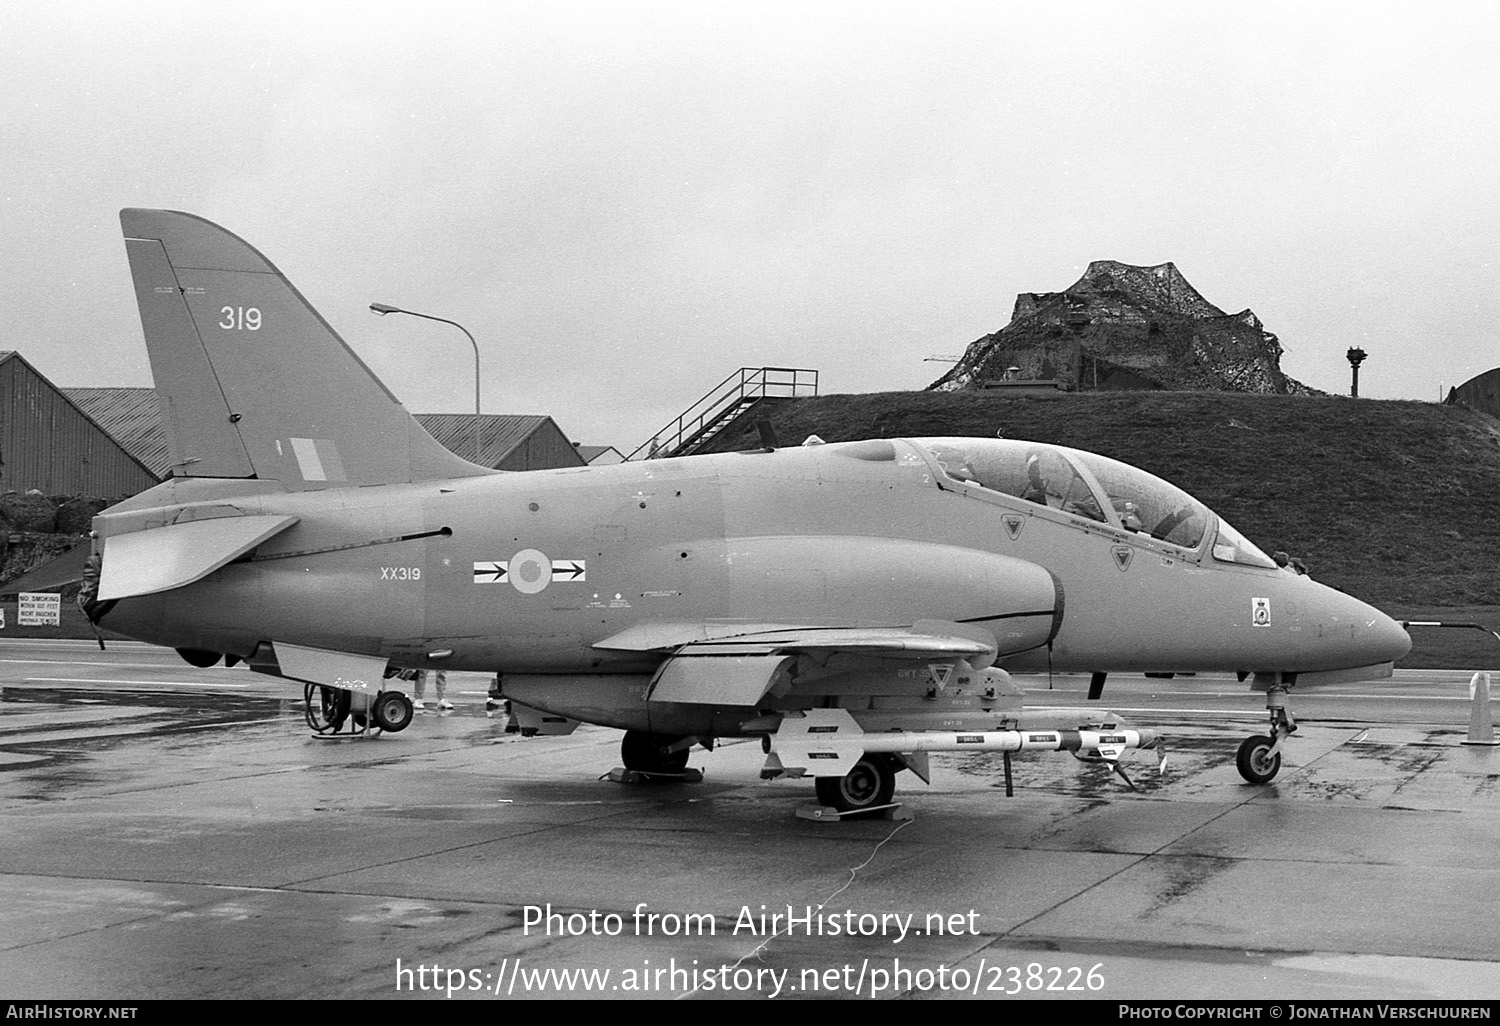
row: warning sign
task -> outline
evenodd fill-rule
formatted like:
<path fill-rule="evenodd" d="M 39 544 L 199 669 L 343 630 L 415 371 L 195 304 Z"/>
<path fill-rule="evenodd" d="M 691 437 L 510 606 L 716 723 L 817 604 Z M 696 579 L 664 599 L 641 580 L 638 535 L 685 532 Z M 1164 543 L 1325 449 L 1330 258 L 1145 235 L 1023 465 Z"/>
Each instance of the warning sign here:
<path fill-rule="evenodd" d="M 18 612 L 17 623 L 21 626 L 29 626 L 60 625 L 60 593 L 23 593 L 18 595 Z"/>

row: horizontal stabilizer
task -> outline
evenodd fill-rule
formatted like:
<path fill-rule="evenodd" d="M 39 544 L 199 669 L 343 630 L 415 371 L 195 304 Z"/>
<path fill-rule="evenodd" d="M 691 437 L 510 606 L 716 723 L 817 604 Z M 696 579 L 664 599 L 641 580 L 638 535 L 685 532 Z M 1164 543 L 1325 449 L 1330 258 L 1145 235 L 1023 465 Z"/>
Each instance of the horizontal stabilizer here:
<path fill-rule="evenodd" d="M 198 581 L 297 522 L 298 518 L 290 516 L 261 515 L 190 521 L 106 538 L 98 601 L 106 601 L 163 592 Z"/>

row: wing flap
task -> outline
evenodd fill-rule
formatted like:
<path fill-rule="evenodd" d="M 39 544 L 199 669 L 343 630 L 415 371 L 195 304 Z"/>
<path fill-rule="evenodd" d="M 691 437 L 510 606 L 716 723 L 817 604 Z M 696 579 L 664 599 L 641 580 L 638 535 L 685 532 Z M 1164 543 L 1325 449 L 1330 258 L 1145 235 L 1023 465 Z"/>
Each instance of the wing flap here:
<path fill-rule="evenodd" d="M 106 538 L 98 599 L 104 601 L 146 595 L 178 588 L 201 579 L 296 523 L 299 518 L 291 516 L 255 515 L 184 522 Z"/>
<path fill-rule="evenodd" d="M 680 655 L 668 660 L 659 671 L 650 694 L 650 701 L 733 706 L 753 706 L 776 684 L 778 676 L 791 657 L 780 655 L 723 654 L 698 656 Z"/>

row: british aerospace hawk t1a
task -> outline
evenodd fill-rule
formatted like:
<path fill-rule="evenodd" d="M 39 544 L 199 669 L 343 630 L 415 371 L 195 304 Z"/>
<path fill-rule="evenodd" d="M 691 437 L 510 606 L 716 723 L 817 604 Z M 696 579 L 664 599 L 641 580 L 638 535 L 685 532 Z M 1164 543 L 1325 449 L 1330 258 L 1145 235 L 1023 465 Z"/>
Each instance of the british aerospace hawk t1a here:
<path fill-rule="evenodd" d="M 175 649 L 199 665 L 222 659 L 358 698 L 375 722 L 398 728 L 411 716 L 409 700 L 385 682 L 394 668 L 492 672 L 524 723 L 595 723 L 626 730 L 621 755 L 630 770 L 680 770 L 692 746 L 732 737 L 762 737 L 771 770 L 816 777 L 821 799 L 845 811 L 888 803 L 900 768 L 925 776 L 929 750 L 1059 748 L 1108 760 L 1153 740 L 1101 713 L 1017 713 L 1011 671 L 1091 671 L 1095 698 L 1107 671 L 1241 671 L 1267 696 L 1271 728 L 1241 746 L 1239 768 L 1250 781 L 1270 780 L 1294 723 L 1285 706 L 1290 691 L 1322 681 L 1383 677 L 1411 645 L 1401 626 L 1370 606 L 1278 566 L 1212 511 L 1175 486 L 1113 459 L 1055 446 L 992 438 L 879 439 L 538 472 L 501 473 L 463 461 L 433 440 L 265 256 L 216 224 L 182 212 L 128 209 L 121 216 L 145 337 L 175 467 L 167 481 L 102 513 L 94 520 L 97 575 L 80 598 L 96 624 Z"/>

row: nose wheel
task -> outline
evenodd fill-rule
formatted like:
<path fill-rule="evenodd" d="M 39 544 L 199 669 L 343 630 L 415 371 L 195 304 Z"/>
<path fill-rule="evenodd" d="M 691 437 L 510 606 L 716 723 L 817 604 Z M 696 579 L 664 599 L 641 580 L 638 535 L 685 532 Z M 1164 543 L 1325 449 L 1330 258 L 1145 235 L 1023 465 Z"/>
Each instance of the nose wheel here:
<path fill-rule="evenodd" d="M 1287 706 L 1288 687 L 1280 682 L 1261 685 L 1261 674 L 1256 674 L 1257 680 L 1251 687 L 1265 686 L 1271 731 L 1271 735 L 1254 735 L 1245 739 L 1239 747 L 1236 762 L 1238 771 L 1247 782 L 1254 784 L 1265 784 L 1272 780 L 1281 768 L 1281 750 L 1283 741 L 1297 730 L 1297 726 Z"/>
<path fill-rule="evenodd" d="M 1245 739 L 1240 746 L 1237 755 L 1237 768 L 1244 779 L 1250 783 L 1261 784 L 1269 782 L 1279 771 L 1281 763 L 1280 751 L 1274 751 L 1276 743 L 1272 737 L 1263 735 L 1255 735 Z"/>

